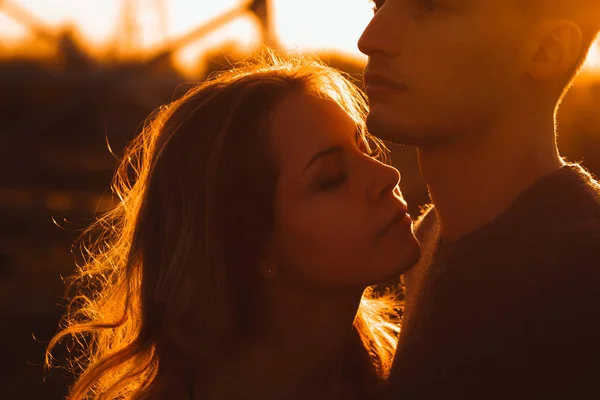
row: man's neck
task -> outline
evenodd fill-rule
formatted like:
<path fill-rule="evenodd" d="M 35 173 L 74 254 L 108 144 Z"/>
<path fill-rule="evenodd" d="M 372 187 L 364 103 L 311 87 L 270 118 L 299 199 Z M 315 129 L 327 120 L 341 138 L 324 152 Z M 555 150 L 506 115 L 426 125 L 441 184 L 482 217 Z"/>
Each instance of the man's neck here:
<path fill-rule="evenodd" d="M 552 173 L 564 165 L 556 147 L 553 118 L 537 113 L 541 117 L 536 120 L 531 118 L 531 114 L 518 116 L 493 129 L 468 138 L 450 147 L 431 149 L 422 148 L 418 150 L 421 172 L 427 184 L 440 221 L 440 233 L 444 239 L 455 240 L 491 222 L 508 209 L 519 194 L 540 179 Z"/>

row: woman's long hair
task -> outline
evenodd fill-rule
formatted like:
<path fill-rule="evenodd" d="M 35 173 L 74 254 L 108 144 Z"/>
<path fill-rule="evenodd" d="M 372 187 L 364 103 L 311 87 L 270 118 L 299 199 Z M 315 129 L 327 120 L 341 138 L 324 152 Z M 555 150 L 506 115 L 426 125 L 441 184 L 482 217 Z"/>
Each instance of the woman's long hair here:
<path fill-rule="evenodd" d="M 160 398 L 189 383 L 193 373 L 209 371 L 219 363 L 230 344 L 250 335 L 260 323 L 255 312 L 257 303 L 255 266 L 272 228 L 277 167 L 268 153 L 268 115 L 279 101 L 293 92 L 304 91 L 336 101 L 356 122 L 360 140 L 387 157 L 386 147 L 367 133 L 365 126 L 367 107 L 363 94 L 340 73 L 307 56 L 283 56 L 267 50 L 262 55 L 221 74 L 214 75 L 172 103 L 158 109 L 148 120 L 142 132 L 128 147 L 114 178 L 113 189 L 119 200 L 113 208 L 98 218 L 82 237 L 84 259 L 69 284 L 77 291 L 61 324 L 62 329 L 49 344 L 46 358 L 48 366 L 52 364 L 51 351 L 64 338 L 69 337 L 70 362 L 78 377 L 70 391 L 70 399 Z M 393 320 L 397 305 L 391 297 L 376 296 L 369 288 L 362 299 L 355 322 L 355 326 L 378 374 L 383 378 L 389 370 L 399 327 Z"/>

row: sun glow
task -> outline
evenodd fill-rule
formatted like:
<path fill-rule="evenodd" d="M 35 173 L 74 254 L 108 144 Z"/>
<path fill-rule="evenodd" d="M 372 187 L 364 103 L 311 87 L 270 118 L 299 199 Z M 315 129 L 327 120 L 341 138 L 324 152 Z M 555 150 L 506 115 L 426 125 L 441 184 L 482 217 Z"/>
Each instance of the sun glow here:
<path fill-rule="evenodd" d="M 243 0 L 104 0 L 100 1 L 78 0 L 0 0 L 0 51 L 7 53 L 17 48 L 22 41 L 33 35 L 27 25 L 38 24 L 54 31 L 67 24 L 74 26 L 81 38 L 94 53 L 103 52 L 121 46 L 128 46 L 125 52 L 136 57 L 157 49 L 220 16 L 245 4 Z M 333 51 L 364 60 L 365 56 L 359 52 L 356 44 L 360 35 L 372 16 L 370 0 L 305 0 L 301 2 L 290 0 L 270 0 L 274 37 L 282 48 L 312 51 Z M 235 17 L 181 48 L 176 54 L 176 63 L 184 68 L 193 68 L 204 53 L 223 44 L 233 44 L 243 50 L 250 50 L 260 42 L 260 28 L 257 18 L 248 12 L 241 12 Z M 600 76 L 600 51 L 597 42 L 591 49 L 582 73 L 587 76 Z M 29 23 L 18 21 L 4 13 L 12 4 L 26 11 L 33 17 Z M 130 16 L 128 26 L 124 17 L 128 12 Z M 32 53 L 36 49 L 25 49 Z"/>
<path fill-rule="evenodd" d="M 151 51 L 244 4 L 242 0 L 203 1 L 199 0 L 105 0 L 99 1 L 67 0 L 5 0 L 5 5 L 12 4 L 26 11 L 43 26 L 55 31 L 66 24 L 74 26 L 84 42 L 96 51 L 122 45 L 127 36 L 127 43 L 136 54 Z M 369 0 L 305 0 L 301 2 L 288 0 L 272 0 L 270 6 L 274 36 L 281 46 L 288 49 L 312 50 L 330 50 L 356 57 L 363 57 L 357 49 L 356 42 L 372 15 Z M 260 39 L 260 29 L 258 21 L 252 14 L 245 12 L 217 27 L 209 33 L 188 44 L 177 53 L 177 61 L 185 66 L 195 63 L 204 52 L 223 43 L 234 43 L 244 49 L 249 49 L 258 44 Z M 0 47 L 10 48 L 33 34 L 22 21 L 17 21 L 3 13 L 2 1 L 0 1 Z M 124 18 L 128 12 L 130 16 L 128 24 Z"/>
<path fill-rule="evenodd" d="M 585 66 L 586 69 L 595 70 L 600 70 L 600 46 L 598 42 L 597 42 L 591 47 L 586 59 Z"/>

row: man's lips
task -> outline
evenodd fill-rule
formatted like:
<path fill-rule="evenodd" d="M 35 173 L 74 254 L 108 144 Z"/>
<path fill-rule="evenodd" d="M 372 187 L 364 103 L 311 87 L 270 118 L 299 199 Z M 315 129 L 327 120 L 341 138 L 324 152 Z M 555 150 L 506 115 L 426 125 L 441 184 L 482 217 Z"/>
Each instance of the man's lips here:
<path fill-rule="evenodd" d="M 383 88 L 396 90 L 403 91 L 407 90 L 407 86 L 388 78 L 381 74 L 372 72 L 366 72 L 363 79 L 365 87 L 367 90 L 375 88 Z"/>

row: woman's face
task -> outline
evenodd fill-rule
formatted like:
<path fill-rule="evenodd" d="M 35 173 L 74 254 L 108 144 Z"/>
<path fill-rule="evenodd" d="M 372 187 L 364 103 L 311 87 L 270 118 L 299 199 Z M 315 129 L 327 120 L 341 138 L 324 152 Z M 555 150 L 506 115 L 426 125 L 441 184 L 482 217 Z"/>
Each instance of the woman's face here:
<path fill-rule="evenodd" d="M 356 125 L 349 115 L 335 102 L 304 93 L 298 93 L 290 96 L 273 110 L 270 128 L 271 150 L 279 167 L 279 177 L 275 198 L 275 215 L 273 235 L 267 249 L 268 257 L 278 264 L 278 279 L 310 287 L 338 288 L 364 287 L 397 277 L 415 264 L 420 254 L 420 248 L 412 230 L 412 224 L 398 186 L 400 175 L 397 170 L 376 160 L 365 153 L 363 144 L 357 142 Z"/>

